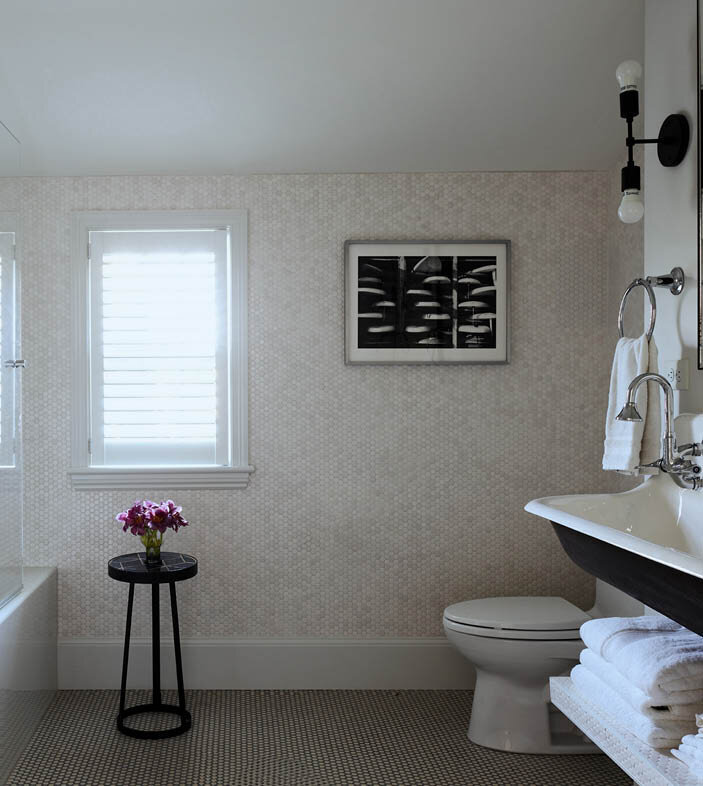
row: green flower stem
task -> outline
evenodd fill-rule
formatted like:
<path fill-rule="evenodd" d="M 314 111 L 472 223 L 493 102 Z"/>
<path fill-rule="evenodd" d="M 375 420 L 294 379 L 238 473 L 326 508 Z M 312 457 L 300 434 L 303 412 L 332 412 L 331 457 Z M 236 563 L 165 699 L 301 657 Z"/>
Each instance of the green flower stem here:
<path fill-rule="evenodd" d="M 140 538 L 148 554 L 151 553 L 155 555 L 159 555 L 164 535 L 156 530 L 147 530 L 147 532 L 143 535 Z"/>

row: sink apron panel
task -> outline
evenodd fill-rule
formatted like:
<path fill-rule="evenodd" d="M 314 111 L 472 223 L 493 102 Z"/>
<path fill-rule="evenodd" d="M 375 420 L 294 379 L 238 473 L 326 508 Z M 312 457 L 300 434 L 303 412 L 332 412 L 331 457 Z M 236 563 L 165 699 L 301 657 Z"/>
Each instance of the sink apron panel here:
<path fill-rule="evenodd" d="M 596 577 L 605 581 L 696 633 L 703 636 L 703 579 L 681 571 L 558 523 L 551 521 L 564 550 L 574 563 Z"/>

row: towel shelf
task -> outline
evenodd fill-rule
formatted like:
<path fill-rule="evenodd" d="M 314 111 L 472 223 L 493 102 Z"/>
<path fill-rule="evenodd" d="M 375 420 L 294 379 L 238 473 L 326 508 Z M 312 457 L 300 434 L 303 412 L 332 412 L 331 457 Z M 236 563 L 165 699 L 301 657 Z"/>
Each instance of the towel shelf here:
<path fill-rule="evenodd" d="M 694 775 L 684 763 L 675 758 L 666 750 L 653 748 L 638 739 L 626 729 L 619 726 L 617 718 L 612 717 L 578 690 L 569 677 L 550 677 L 550 695 L 552 703 L 560 710 L 613 761 L 638 784 L 650 786 L 701 786 L 703 781 Z"/>
<path fill-rule="evenodd" d="M 649 298 L 650 304 L 650 318 L 646 336 L 648 341 L 652 337 L 656 321 L 656 298 L 653 287 L 666 288 L 675 296 L 680 295 L 684 288 L 685 278 L 683 270 L 679 267 L 673 267 L 670 273 L 663 275 L 648 276 L 647 278 L 638 278 L 632 281 L 623 294 L 619 307 L 618 318 L 618 330 L 620 338 L 624 337 L 624 312 L 628 295 L 636 288 L 640 286 L 644 288 Z"/>

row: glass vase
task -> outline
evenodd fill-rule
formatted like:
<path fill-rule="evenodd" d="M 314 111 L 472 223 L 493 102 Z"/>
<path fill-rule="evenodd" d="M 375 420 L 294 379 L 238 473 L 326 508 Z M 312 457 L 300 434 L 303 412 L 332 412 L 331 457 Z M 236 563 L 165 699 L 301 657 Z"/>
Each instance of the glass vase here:
<path fill-rule="evenodd" d="M 148 568 L 158 567 L 162 564 L 161 553 L 161 548 L 163 539 L 163 535 L 153 531 L 149 531 L 148 533 L 140 537 L 144 545 L 146 553 L 146 564 Z"/>
<path fill-rule="evenodd" d="M 161 555 L 161 544 L 153 543 L 146 546 L 146 563 L 147 567 L 157 567 L 162 564 Z"/>

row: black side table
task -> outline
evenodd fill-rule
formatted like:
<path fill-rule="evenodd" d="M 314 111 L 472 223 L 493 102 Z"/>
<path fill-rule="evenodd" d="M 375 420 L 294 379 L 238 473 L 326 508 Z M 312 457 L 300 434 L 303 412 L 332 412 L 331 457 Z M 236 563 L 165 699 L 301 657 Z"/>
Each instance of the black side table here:
<path fill-rule="evenodd" d="M 199 564 L 195 558 L 185 554 L 169 552 L 161 552 L 162 564 L 157 567 L 146 567 L 146 552 L 117 556 L 108 562 L 108 573 L 111 578 L 130 584 L 129 589 L 119 708 L 117 719 L 117 728 L 126 735 L 143 739 L 158 739 L 180 735 L 191 728 L 191 715 L 186 709 L 180 643 L 180 638 L 175 583 L 196 576 Z M 152 651 L 153 703 L 138 705 L 125 709 L 126 687 L 132 614 L 135 584 L 152 584 Z M 169 583 L 179 702 L 179 706 L 162 703 L 160 681 L 160 629 L 159 584 Z M 153 731 L 142 731 L 125 726 L 123 720 L 129 716 L 149 712 L 169 713 L 179 715 L 181 722 L 177 727 Z"/>

